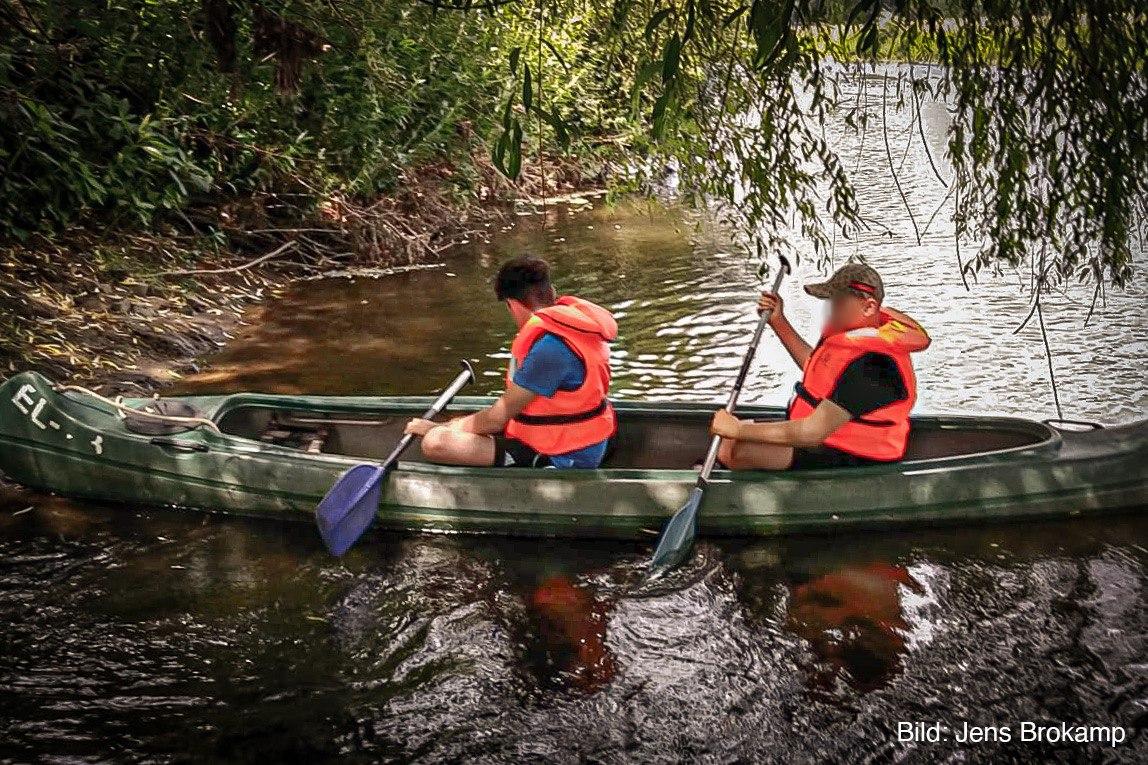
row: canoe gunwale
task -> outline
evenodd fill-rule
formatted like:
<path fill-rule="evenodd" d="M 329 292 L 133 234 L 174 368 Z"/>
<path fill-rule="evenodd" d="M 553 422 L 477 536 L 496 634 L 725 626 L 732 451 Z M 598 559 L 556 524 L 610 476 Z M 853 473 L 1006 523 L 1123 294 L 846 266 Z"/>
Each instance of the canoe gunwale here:
<path fill-rule="evenodd" d="M 913 418 L 914 422 L 938 430 L 974 430 L 991 431 L 1005 429 L 1031 434 L 1035 442 L 1006 448 L 848 468 L 851 475 L 905 474 L 930 470 L 948 470 L 1005 459 L 1026 453 L 1043 458 L 1060 451 L 1063 441 L 1060 431 L 1046 424 L 1015 417 L 961 415 L 927 415 Z M 435 399 L 431 397 L 404 397 L 282 396 L 273 394 L 241 393 L 202 401 L 216 405 L 211 417 L 219 424 L 229 415 L 244 408 L 265 408 L 283 411 L 323 412 L 332 414 L 399 413 L 417 416 Z M 417 461 L 403 461 L 397 468 L 403 472 L 438 475 L 472 475 L 479 470 L 482 474 L 513 478 L 549 476 L 571 481 L 634 480 L 662 480 L 679 481 L 697 475 L 694 469 L 609 467 L 592 470 L 560 471 L 561 476 L 554 476 L 555 471 L 543 468 L 450 466 Z M 717 404 L 622 401 L 614 402 L 621 419 L 628 415 L 710 415 Z M 779 471 L 743 471 L 715 470 L 712 480 L 716 482 L 765 482 L 776 476 Z M 456 397 L 446 412 L 470 412 L 492 404 L 494 397 Z M 786 414 L 782 406 L 743 406 L 737 411 L 745 417 L 782 419 Z M 277 450 L 309 459 L 319 457 L 338 457 L 356 464 L 372 460 L 331 454 L 303 455 L 290 447 L 273 447 Z M 840 476 L 840 468 L 801 470 L 800 476 L 816 480 Z M 222 438 L 266 448 L 262 442 L 225 432 Z M 182 397 L 191 404 L 199 403 L 196 397 Z"/>
<path fill-rule="evenodd" d="M 912 418 L 916 424 L 938 430 L 1011 430 L 1030 434 L 1035 442 L 1001 449 L 847 468 L 850 475 L 860 477 L 956 470 L 1023 456 L 1047 460 L 1061 451 L 1064 439 L 1060 431 L 1046 424 L 1015 417 L 960 415 L 931 415 Z M 425 396 L 301 396 L 255 393 L 239 393 L 219 396 L 171 396 L 166 399 L 183 401 L 200 410 L 206 417 L 221 425 L 230 414 L 245 408 L 332 414 L 420 414 L 434 398 Z M 643 480 L 683 481 L 695 475 L 694 469 L 609 467 L 593 470 L 559 471 L 538 468 L 449 466 L 417 461 L 401 461 L 397 470 L 410 474 L 452 476 L 481 474 L 505 478 L 560 478 L 564 481 Z M 335 453 L 306 453 L 292 447 L 271 444 L 224 431 L 219 433 L 201 428 L 172 436 L 180 441 L 242 456 L 261 456 L 346 468 L 373 460 Z M 709 416 L 717 405 L 704 403 L 615 401 L 621 419 L 628 415 L 662 417 L 669 415 Z M 81 401 L 58 392 L 50 381 L 35 372 L 28 376 L 43 393 L 102 414 L 116 424 L 116 436 L 153 449 L 151 437 L 126 431 L 117 411 L 98 401 Z M 787 471 L 739 471 L 717 470 L 713 477 L 714 482 L 759 483 L 795 473 Z M 447 412 L 469 412 L 485 407 L 495 400 L 491 397 L 471 396 L 456 398 Z M 785 408 L 773 406 L 742 406 L 738 413 L 756 418 L 784 417 Z M 799 471 L 802 478 L 816 481 L 841 477 L 841 467 Z M 136 407 L 154 400 L 150 398 L 124 398 L 123 404 Z"/>
<path fill-rule="evenodd" d="M 1050 426 L 1021 418 L 954 415 L 913 418 L 921 426 L 938 430 L 1009 430 L 996 439 L 971 433 L 967 444 L 984 445 L 1029 442 L 1005 448 L 861 467 L 779 472 L 716 472 L 710 509 L 703 521 L 703 534 L 770 535 L 781 533 L 1074 514 L 1148 505 L 1148 421 L 1100 431 L 1062 434 Z M 308 517 L 316 502 L 344 470 L 372 459 L 333 453 L 312 453 L 247 437 L 268 413 L 241 414 L 232 423 L 237 432 L 219 434 L 202 428 L 165 439 L 168 447 L 129 430 L 107 405 L 60 395 L 39 375 L 21 375 L 0 387 L 10 396 L 33 386 L 35 396 L 48 400 L 40 421 L 0 397 L 0 468 L 27 485 L 85 499 L 209 510 L 260 517 Z M 693 469 L 615 467 L 577 471 L 519 468 L 473 468 L 407 461 L 390 477 L 380 511 L 382 526 L 412 530 L 641 538 L 679 505 L 696 478 Z M 238 394 L 179 397 L 219 423 L 242 408 L 400 417 L 420 413 L 428 397 L 308 397 Z M 695 428 L 707 421 L 715 404 L 622 402 L 617 403 L 621 418 L 632 417 L 636 428 Z M 472 411 L 492 401 L 482 396 L 456 400 L 454 412 Z M 743 407 L 746 416 L 783 417 L 780 407 Z M 207 447 L 207 451 L 170 448 L 171 441 Z M 105 449 L 93 451 L 88 440 L 103 435 Z M 666 435 L 675 450 L 686 448 L 679 436 Z M 64 429 L 44 429 L 50 415 Z"/>

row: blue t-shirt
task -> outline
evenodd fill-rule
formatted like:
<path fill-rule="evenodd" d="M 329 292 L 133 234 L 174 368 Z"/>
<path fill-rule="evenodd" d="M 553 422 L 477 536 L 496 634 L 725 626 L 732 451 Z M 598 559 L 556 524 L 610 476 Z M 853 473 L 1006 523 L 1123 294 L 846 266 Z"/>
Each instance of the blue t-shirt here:
<path fill-rule="evenodd" d="M 584 383 L 586 372 L 584 362 L 557 336 L 547 332 L 533 344 L 522 363 L 515 371 L 512 379 L 515 384 L 540 396 L 551 397 L 559 390 L 575 390 Z M 597 468 L 605 455 L 608 442 L 604 441 L 561 455 L 547 455 L 552 465 L 559 468 Z"/>

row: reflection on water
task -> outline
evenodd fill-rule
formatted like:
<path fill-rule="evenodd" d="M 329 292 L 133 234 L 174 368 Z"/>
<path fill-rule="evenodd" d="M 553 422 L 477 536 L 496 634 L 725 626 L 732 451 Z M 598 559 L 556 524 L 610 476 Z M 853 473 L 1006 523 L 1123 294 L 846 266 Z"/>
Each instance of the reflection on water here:
<path fill-rule="evenodd" d="M 917 595 L 925 595 L 925 588 L 903 567 L 877 562 L 868 564 L 843 566 L 809 580 L 791 584 L 786 627 L 809 642 L 811 649 L 831 671 L 825 674 L 816 673 L 812 676 L 819 684 L 830 687 L 839 670 L 861 690 L 871 690 L 879 686 L 899 669 L 901 656 L 907 648 L 906 633 L 909 627 L 903 611 L 901 587 Z"/>
<path fill-rule="evenodd" d="M 15 495 L 0 506 L 0 617 L 6 625 L 0 660 L 1 759 L 138 759 L 355 760 L 646 761 L 657 758 L 774 761 L 887 759 L 913 754 L 929 761 L 958 755 L 956 744 L 898 745 L 890 728 L 898 719 L 997 723 L 1033 719 L 1143 726 L 1148 609 L 1144 608 L 1148 523 L 1143 517 L 898 534 L 703 543 L 693 563 L 653 590 L 643 582 L 646 548 L 640 545 L 442 536 L 370 536 L 341 562 L 328 557 L 307 526 L 36 500 L 35 511 L 14 516 L 29 498 Z M 1110 754 L 1101 748 L 1008 743 L 971 752 L 973 759 L 1095 759 Z M 1113 754 L 1118 760 L 1143 761 L 1147 744 L 1141 735 Z"/>
<path fill-rule="evenodd" d="M 554 673 L 559 686 L 570 685 L 586 692 L 597 690 L 611 681 L 616 673 L 616 664 L 606 642 L 607 605 L 596 598 L 588 588 L 575 584 L 568 576 L 556 575 L 547 578 L 532 592 L 528 601 L 540 668 L 545 678 Z"/>

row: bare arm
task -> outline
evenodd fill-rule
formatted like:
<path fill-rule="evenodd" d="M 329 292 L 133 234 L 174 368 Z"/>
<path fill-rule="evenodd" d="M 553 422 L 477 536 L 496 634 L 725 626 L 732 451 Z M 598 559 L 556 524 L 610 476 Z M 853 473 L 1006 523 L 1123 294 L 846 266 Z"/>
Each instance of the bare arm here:
<path fill-rule="evenodd" d="M 463 432 L 481 435 L 493 435 L 502 433 L 510 420 L 522 411 L 537 394 L 511 382 L 508 390 L 490 407 L 443 424 L 419 418 L 412 419 L 405 428 L 405 432 L 424 437 L 432 428 L 446 427 Z"/>
<path fill-rule="evenodd" d="M 494 435 L 503 432 L 507 424 L 527 406 L 538 394 L 511 382 L 506 392 L 490 407 L 450 422 L 448 426 L 455 429 L 480 435 Z"/>
<path fill-rule="evenodd" d="M 759 313 L 769 309 L 771 313 L 769 324 L 799 368 L 804 369 L 806 363 L 812 352 L 812 348 L 796 331 L 785 316 L 783 301 L 780 296 L 772 293 L 763 293 L 759 301 L 758 307 Z"/>
<path fill-rule="evenodd" d="M 795 447 L 813 447 L 821 445 L 833 432 L 853 418 L 848 412 L 830 400 L 822 400 L 809 416 L 793 420 L 761 423 L 738 419 L 722 410 L 715 415 L 711 431 L 715 435 L 735 440 Z"/>
<path fill-rule="evenodd" d="M 781 315 L 776 322 L 771 320 L 770 324 L 779 339 L 799 368 L 804 369 L 813 349 L 797 332 L 785 317 Z"/>

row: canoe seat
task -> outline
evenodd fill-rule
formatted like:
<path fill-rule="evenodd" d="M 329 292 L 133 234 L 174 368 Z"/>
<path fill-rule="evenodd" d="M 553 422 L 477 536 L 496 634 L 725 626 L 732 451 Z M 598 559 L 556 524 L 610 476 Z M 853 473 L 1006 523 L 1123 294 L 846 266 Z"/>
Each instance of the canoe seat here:
<path fill-rule="evenodd" d="M 273 415 L 259 438 L 260 441 L 274 445 L 300 449 L 312 454 L 321 454 L 330 434 L 327 428 L 308 425 L 300 425 L 284 421 Z"/>
<path fill-rule="evenodd" d="M 175 421 L 166 421 L 144 415 L 137 415 L 131 410 L 124 413 L 124 426 L 128 431 L 143 435 L 173 435 L 193 430 L 199 426 L 194 423 L 183 423 Z M 155 399 L 138 408 L 140 412 L 167 417 L 188 418 L 201 418 L 203 414 L 189 404 L 183 401 L 167 399 Z"/>

